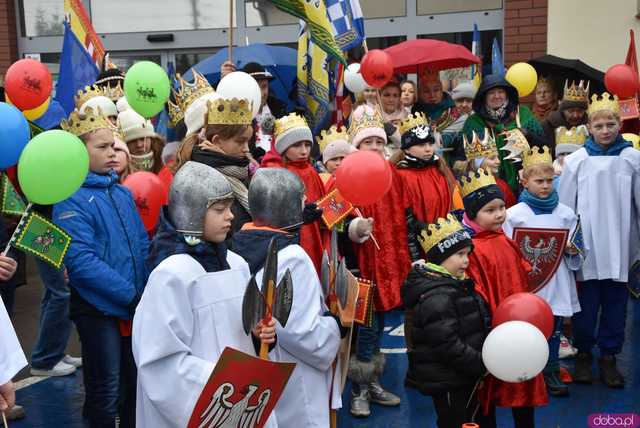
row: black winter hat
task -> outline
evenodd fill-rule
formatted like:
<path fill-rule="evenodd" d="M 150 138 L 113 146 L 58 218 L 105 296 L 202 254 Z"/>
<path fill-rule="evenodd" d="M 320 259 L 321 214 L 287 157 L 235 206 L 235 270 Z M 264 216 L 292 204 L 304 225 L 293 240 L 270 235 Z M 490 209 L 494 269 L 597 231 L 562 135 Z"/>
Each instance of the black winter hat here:
<path fill-rule="evenodd" d="M 257 80 L 273 80 L 273 75 L 268 71 L 263 66 L 258 63 L 254 62 L 250 62 L 244 66 L 242 71 L 249 74 Z"/>
<path fill-rule="evenodd" d="M 463 202 L 465 210 L 470 219 L 475 219 L 479 211 L 488 203 L 495 199 L 500 199 L 504 201 L 504 196 L 499 187 L 495 183 L 487 186 L 482 187 L 463 197 Z"/>

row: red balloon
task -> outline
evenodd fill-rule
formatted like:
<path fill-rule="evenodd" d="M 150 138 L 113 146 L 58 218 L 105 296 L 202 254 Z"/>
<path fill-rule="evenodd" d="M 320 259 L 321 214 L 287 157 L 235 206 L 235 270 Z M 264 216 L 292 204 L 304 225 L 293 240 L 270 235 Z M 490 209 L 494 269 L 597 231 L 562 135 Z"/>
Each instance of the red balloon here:
<path fill-rule="evenodd" d="M 168 203 L 168 196 L 171 184 L 173 179 L 173 175 L 171 171 L 166 164 L 158 173 L 158 177 L 163 183 L 165 188 L 166 194 L 166 200 L 162 202 L 167 205 Z"/>
<path fill-rule="evenodd" d="M 610 67 L 605 74 L 605 86 L 610 93 L 617 95 L 620 99 L 624 99 L 632 97 L 640 90 L 640 80 L 638 74 L 629 66 L 625 64 L 617 64 Z"/>
<path fill-rule="evenodd" d="M 360 72 L 367 84 L 376 88 L 381 88 L 393 78 L 393 63 L 389 54 L 382 50 L 375 49 L 367 52 L 360 63 Z"/>
<path fill-rule="evenodd" d="M 355 205 L 363 206 L 374 204 L 384 197 L 391 187 L 392 181 L 392 172 L 388 162 L 378 153 L 371 151 L 357 151 L 345 157 L 335 174 L 336 178 L 336 186 L 343 197 Z"/>
<path fill-rule="evenodd" d="M 51 74 L 46 66 L 40 62 L 32 59 L 22 59 L 12 64 L 7 71 L 5 77 L 5 90 L 14 105 L 19 109 L 23 111 L 33 109 L 42 105 L 49 97 L 52 91 L 52 78 Z"/>
<path fill-rule="evenodd" d="M 522 292 L 511 295 L 498 305 L 493 315 L 493 328 L 507 321 L 524 321 L 534 325 L 549 339 L 553 332 L 554 318 L 551 308 L 545 300 L 532 293 Z"/>
<path fill-rule="evenodd" d="M 147 232 L 152 232 L 158 223 L 162 205 L 165 204 L 168 198 L 165 185 L 159 177 L 150 172 L 140 171 L 132 174 L 127 177 L 123 183 L 132 193 L 137 208 Z"/>

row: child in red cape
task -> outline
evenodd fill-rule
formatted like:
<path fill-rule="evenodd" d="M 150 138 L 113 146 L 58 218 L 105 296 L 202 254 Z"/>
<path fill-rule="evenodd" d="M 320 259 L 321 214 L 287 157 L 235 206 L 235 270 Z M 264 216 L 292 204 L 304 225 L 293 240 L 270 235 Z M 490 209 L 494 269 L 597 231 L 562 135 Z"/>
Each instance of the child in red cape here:
<path fill-rule="evenodd" d="M 507 237 L 502 230 L 502 226 L 506 219 L 506 213 L 504 197 L 492 174 L 481 169 L 476 172 L 472 172 L 461 180 L 461 189 L 466 213 L 463 222 L 472 236 L 474 250 L 469 259 L 468 275 L 474 280 L 477 291 L 485 298 L 492 313 L 503 300 L 512 294 L 528 291 L 527 274 L 531 267 L 522 255 L 516 243 Z M 495 406 L 511 407 L 516 428 L 534 427 L 534 407 L 548 404 L 547 393 L 542 372 L 539 375 L 529 381 L 518 383 L 507 383 L 489 375 L 480 394 L 480 400 L 486 413 Z"/>
<path fill-rule="evenodd" d="M 282 158 L 281 166 L 297 175 L 305 186 L 306 205 L 305 214 L 311 214 L 319 220 L 318 210 L 313 204 L 326 194 L 324 184 L 318 173 L 310 163 L 310 156 L 313 139 L 312 133 L 304 118 L 294 112 L 277 120 L 275 127 L 275 149 Z M 319 274 L 323 251 L 328 245 L 329 238 L 326 229 L 321 229 L 320 221 L 314 221 L 303 225 L 300 231 L 300 246 L 307 252 L 313 263 Z"/>

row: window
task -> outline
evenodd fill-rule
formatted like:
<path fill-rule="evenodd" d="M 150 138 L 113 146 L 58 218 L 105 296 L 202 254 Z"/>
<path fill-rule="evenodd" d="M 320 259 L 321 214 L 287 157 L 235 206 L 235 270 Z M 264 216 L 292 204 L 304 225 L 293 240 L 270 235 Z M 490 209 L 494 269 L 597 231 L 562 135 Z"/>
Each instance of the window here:
<path fill-rule="evenodd" d="M 406 0 L 360 0 L 360 3 L 363 15 L 366 19 L 377 18 L 396 17 L 405 16 L 407 15 Z"/>
<path fill-rule="evenodd" d="M 246 25 L 250 27 L 263 26 L 283 25 L 288 24 L 296 24 L 300 21 L 295 17 L 284 12 L 278 9 L 269 0 L 246 0 L 245 4 L 246 16 Z"/>
<path fill-rule="evenodd" d="M 502 0 L 449 0 L 445 1 L 439 0 L 417 0 L 417 15 L 431 15 L 447 13 L 464 12 L 468 12 L 488 10 L 503 9 Z"/>
<path fill-rule="evenodd" d="M 22 20 L 22 35 L 25 37 L 50 36 L 61 36 L 64 31 L 63 23 L 64 19 L 64 0 L 23 0 L 19 3 Z"/>
<path fill-rule="evenodd" d="M 125 54 L 111 53 L 110 55 L 110 59 L 121 71 L 125 72 L 134 64 L 141 61 L 150 61 L 155 63 L 161 66 L 161 55 L 159 54 L 156 55 L 152 54 L 142 54 L 138 55 L 134 54 L 129 55 Z"/>
<path fill-rule="evenodd" d="M 176 73 L 184 74 L 192 67 L 215 53 L 216 52 L 211 52 L 199 53 L 175 53 L 175 69 Z"/>

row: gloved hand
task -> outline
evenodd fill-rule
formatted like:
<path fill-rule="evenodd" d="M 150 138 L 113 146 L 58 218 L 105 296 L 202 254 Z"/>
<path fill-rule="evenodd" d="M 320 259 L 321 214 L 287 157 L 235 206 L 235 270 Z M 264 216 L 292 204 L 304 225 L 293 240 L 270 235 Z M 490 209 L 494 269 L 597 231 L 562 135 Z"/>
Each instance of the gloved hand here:
<path fill-rule="evenodd" d="M 310 224 L 316 221 L 321 218 L 323 212 L 321 208 L 320 210 L 315 203 L 310 203 L 305 205 L 302 215 L 302 219 L 304 224 Z"/>
<path fill-rule="evenodd" d="M 390 137 L 396 132 L 397 128 L 396 126 L 389 122 L 385 122 L 384 125 L 384 129 L 386 134 L 388 138 Z"/>

